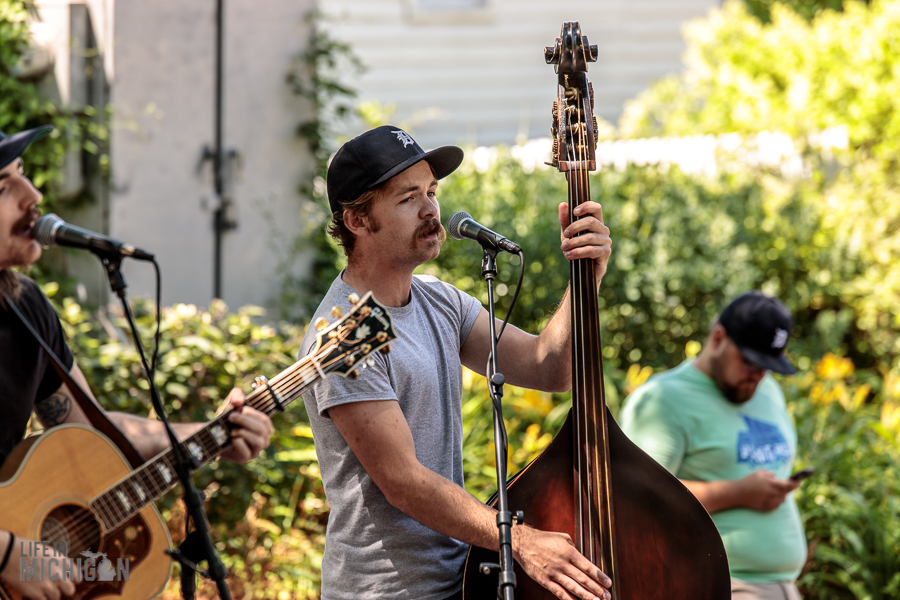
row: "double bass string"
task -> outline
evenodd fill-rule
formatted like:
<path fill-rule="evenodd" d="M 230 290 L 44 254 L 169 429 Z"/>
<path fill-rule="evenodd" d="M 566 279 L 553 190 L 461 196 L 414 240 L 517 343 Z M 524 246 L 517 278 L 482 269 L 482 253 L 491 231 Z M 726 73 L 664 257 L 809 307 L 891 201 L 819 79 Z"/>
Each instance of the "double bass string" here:
<path fill-rule="evenodd" d="M 606 415 L 603 391 L 602 357 L 600 353 L 600 333 L 597 315 L 594 263 L 585 259 L 571 262 L 573 331 L 573 359 L 577 366 L 573 383 L 575 415 L 578 478 L 576 503 L 580 517 L 576 522 L 580 549 L 593 563 L 612 576 L 615 569 L 613 530 L 612 496 L 608 450 L 606 439 Z M 570 76 L 566 76 L 565 105 L 566 156 L 569 160 L 570 197 L 569 208 L 570 221 L 575 222 L 574 208 L 590 199 L 589 183 L 590 135 L 589 93 L 584 82 L 570 83 Z"/>
<path fill-rule="evenodd" d="M 584 418 L 578 398 L 582 397 L 582 381 L 577 377 L 573 377 L 573 403 L 572 408 L 574 420 L 575 446 L 574 460 L 578 479 L 575 483 L 575 502 L 577 518 L 575 520 L 576 546 L 589 560 L 593 559 L 586 550 L 585 543 L 588 538 L 583 526 L 584 522 L 583 490 L 586 483 L 583 479 L 585 471 L 583 463 L 583 428 Z M 561 112 L 560 135 L 560 149 L 565 148 L 566 154 L 565 159 L 574 165 L 576 160 L 573 148 L 574 131 L 568 103 L 569 93 L 568 76 L 563 76 L 564 87 L 557 108 Z M 574 296 L 577 292 L 578 273 L 574 262 L 570 262 L 570 295 L 572 334 L 572 361 L 577 364 L 582 358 L 578 349 L 582 347 L 581 332 L 582 334 L 581 317 L 578 312 L 579 303 L 574 302 Z M 570 224 L 575 219 L 573 211 L 577 199 L 570 184 L 568 198 L 568 209 Z M 569 171 L 565 175 L 570 182 L 573 174 Z M 583 369 L 576 368 L 572 373 L 582 373 Z"/>

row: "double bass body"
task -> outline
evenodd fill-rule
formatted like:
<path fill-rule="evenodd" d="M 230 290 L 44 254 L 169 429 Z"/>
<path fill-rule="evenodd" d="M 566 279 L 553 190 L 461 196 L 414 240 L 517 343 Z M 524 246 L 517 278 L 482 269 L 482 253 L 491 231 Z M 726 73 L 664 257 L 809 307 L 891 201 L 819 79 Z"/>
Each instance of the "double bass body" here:
<path fill-rule="evenodd" d="M 704 507 L 678 480 L 630 441 L 618 427 L 605 404 L 598 310 L 592 260 L 570 261 L 573 345 L 573 408 L 557 436 L 539 457 L 508 482 L 509 510 L 525 512 L 525 523 L 536 528 L 569 534 L 578 549 L 612 579 L 612 600 L 727 600 L 731 597 L 729 569 L 721 537 Z M 595 169 L 592 93 L 586 79 L 586 64 L 596 59 L 598 49 L 589 45 L 577 22 L 566 22 L 555 47 L 545 49 L 546 62 L 555 64 L 559 79 L 558 98 L 554 106 L 554 163 L 568 178 L 570 218 L 575 206 L 590 199 L 588 171 Z M 495 562 L 497 553 L 473 546 L 466 561 L 463 585 L 463 600 L 494 600 L 497 592 L 497 574 L 483 575 L 479 564 Z M 516 599 L 553 599 L 553 594 L 529 578 L 516 564 Z"/>

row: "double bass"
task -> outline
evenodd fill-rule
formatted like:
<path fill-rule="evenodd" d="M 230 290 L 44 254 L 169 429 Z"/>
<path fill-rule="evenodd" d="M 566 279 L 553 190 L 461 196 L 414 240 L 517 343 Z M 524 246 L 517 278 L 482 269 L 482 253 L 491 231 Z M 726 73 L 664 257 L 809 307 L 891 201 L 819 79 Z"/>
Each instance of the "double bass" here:
<path fill-rule="evenodd" d="M 606 406 L 598 309 L 593 259 L 570 261 L 570 290 L 573 369 L 573 406 L 563 426 L 546 450 L 507 483 L 509 510 L 524 512 L 524 523 L 538 529 L 567 533 L 579 551 L 612 579 L 612 600 L 728 600 L 731 596 L 729 569 L 722 540 L 707 511 L 682 483 L 630 441 L 619 428 Z M 586 77 L 587 63 L 596 61 L 598 47 L 590 45 L 578 22 L 565 22 L 554 47 L 545 48 L 545 62 L 554 65 L 558 78 L 558 97 L 553 106 L 553 165 L 567 176 L 569 215 L 574 222 L 573 208 L 590 199 L 589 172 L 596 169 L 596 121 L 593 115 L 593 90 Z M 482 573 L 479 565 L 496 561 L 496 553 L 473 546 L 464 567 L 463 600 L 491 600 L 496 597 L 497 575 Z M 520 600 L 550 599 L 555 596 L 528 577 L 517 564 L 515 597 Z"/>

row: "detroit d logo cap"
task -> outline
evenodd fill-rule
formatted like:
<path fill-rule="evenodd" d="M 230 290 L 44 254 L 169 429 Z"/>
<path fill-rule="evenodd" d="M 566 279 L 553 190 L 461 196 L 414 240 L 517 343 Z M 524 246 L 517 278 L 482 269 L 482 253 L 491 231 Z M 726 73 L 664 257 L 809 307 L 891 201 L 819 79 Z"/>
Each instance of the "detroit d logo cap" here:
<path fill-rule="evenodd" d="M 328 170 L 326 179 L 328 199 L 332 213 L 343 211 L 342 205 L 354 200 L 368 190 L 375 188 L 401 172 L 424 159 L 429 163 L 437 179 L 442 179 L 454 171 L 462 163 L 463 151 L 455 146 L 445 146 L 426 153 L 408 133 L 398 127 L 387 125 L 366 132 L 344 144 L 334 156 Z"/>
<path fill-rule="evenodd" d="M 794 323 L 789 310 L 778 300 L 758 292 L 750 292 L 742 295 L 731 302 L 722 312 L 719 317 L 719 322 L 724 328 L 728 336 L 736 345 L 745 359 L 758 366 L 781 374 L 794 374 L 795 369 L 783 354 Z"/>

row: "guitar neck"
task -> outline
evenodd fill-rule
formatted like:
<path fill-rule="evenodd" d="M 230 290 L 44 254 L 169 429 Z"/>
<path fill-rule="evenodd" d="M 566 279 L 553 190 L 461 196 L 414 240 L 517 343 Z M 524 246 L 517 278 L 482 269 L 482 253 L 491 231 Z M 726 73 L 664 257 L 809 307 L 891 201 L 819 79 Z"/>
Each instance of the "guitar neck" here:
<path fill-rule="evenodd" d="M 128 476 L 93 499 L 90 504 L 102 521 L 107 532 L 126 522 L 179 483 L 175 470 L 176 459 L 174 450 L 170 448 L 149 461 Z M 246 399 L 245 404 L 270 416 L 281 411 L 300 396 L 307 388 L 325 376 L 326 372 L 313 356 L 308 356 L 270 380 L 259 385 Z M 231 423 L 226 419 L 232 410 L 228 410 L 208 423 L 195 433 L 183 441 L 183 445 L 199 466 L 210 462 L 231 445 Z M 330 370 L 327 365 L 323 368 Z"/>

